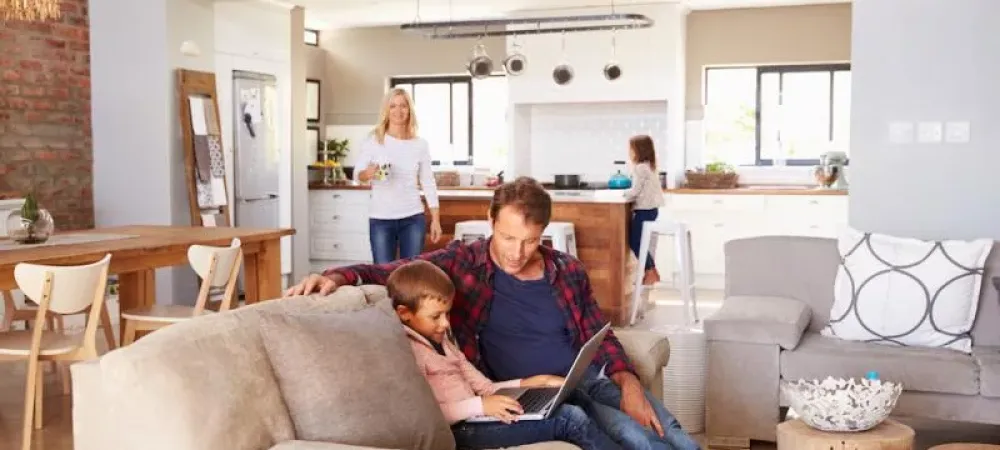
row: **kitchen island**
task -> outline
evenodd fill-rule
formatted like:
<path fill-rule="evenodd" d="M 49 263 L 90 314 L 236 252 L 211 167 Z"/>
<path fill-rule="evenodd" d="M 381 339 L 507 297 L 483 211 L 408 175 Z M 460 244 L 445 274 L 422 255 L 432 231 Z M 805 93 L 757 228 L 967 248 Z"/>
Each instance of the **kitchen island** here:
<path fill-rule="evenodd" d="M 626 325 L 629 317 L 631 303 L 628 295 L 631 291 L 630 275 L 628 271 L 631 254 L 627 242 L 627 232 L 631 215 L 631 204 L 625 201 L 622 191 L 607 190 L 569 191 L 552 190 L 553 210 L 552 221 L 569 222 L 574 224 L 578 257 L 584 264 L 589 274 L 594 295 L 603 313 L 616 326 Z M 440 202 L 440 213 L 443 236 L 437 244 L 427 241 L 425 249 L 429 251 L 443 247 L 452 241 L 456 223 L 468 220 L 486 220 L 493 193 L 493 188 L 452 188 L 440 187 L 438 191 Z M 347 191 L 367 190 L 367 186 L 357 185 L 324 186 L 314 185 L 309 187 L 316 197 L 329 196 L 331 201 L 343 199 Z"/>

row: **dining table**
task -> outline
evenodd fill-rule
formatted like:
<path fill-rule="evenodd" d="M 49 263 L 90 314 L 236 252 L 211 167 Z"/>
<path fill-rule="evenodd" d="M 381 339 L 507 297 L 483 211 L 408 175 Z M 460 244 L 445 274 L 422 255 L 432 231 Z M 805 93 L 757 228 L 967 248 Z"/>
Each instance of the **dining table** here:
<path fill-rule="evenodd" d="M 246 304 L 280 298 L 282 287 L 281 260 L 281 237 L 295 235 L 295 230 L 286 228 L 272 229 L 234 227 L 211 227 L 160 225 L 129 225 L 54 233 L 46 243 L 25 245 L 13 243 L 10 239 L 0 239 L 0 290 L 17 290 L 13 269 L 20 263 L 28 263 L 59 266 L 90 264 L 111 253 L 109 273 L 117 276 L 119 311 L 156 304 L 155 283 L 155 270 L 159 268 L 188 265 L 187 252 L 191 245 L 229 246 L 234 238 L 240 239 L 244 256 L 243 265 L 244 300 Z"/>

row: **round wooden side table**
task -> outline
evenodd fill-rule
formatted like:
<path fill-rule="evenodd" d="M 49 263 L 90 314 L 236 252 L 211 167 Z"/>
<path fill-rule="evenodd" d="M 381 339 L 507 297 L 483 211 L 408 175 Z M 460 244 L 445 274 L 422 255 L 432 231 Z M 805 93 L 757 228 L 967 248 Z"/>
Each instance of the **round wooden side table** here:
<path fill-rule="evenodd" d="M 862 432 L 826 432 L 812 428 L 800 420 L 792 420 L 781 423 L 777 427 L 777 450 L 912 450 L 915 434 L 912 428 L 888 418 L 881 424 L 870 430 Z"/>
<path fill-rule="evenodd" d="M 969 443 L 951 443 L 949 444 L 945 444 L 934 446 L 929 450 L 1000 450 L 1000 445 Z"/>

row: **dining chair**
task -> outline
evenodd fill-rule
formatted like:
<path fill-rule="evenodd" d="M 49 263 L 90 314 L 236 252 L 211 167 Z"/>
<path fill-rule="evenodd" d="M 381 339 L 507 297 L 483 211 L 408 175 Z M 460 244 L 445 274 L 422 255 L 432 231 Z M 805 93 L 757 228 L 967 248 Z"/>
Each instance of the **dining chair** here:
<path fill-rule="evenodd" d="M 43 422 L 43 372 L 39 370 L 40 361 L 72 362 L 95 359 L 99 356 L 96 341 L 97 326 L 109 318 L 104 305 L 111 254 L 107 254 L 104 258 L 92 264 L 76 266 L 54 266 L 24 263 L 17 264 L 14 269 L 14 278 L 19 289 L 28 297 L 38 302 L 34 323 L 42 323 L 50 312 L 58 315 L 77 314 L 89 309 L 87 324 L 82 335 L 72 335 L 38 326 L 25 330 L 0 332 L 0 360 L 27 360 L 27 367 L 22 440 L 22 450 L 30 450 L 33 429 L 41 429 Z M 110 324 L 105 322 L 103 326 L 110 328 Z"/>
<path fill-rule="evenodd" d="M 156 305 L 128 310 L 121 313 L 121 319 L 126 323 L 122 338 L 122 347 L 134 343 L 138 331 L 152 331 L 205 314 L 210 314 L 216 312 L 206 308 L 212 288 L 224 287 L 219 312 L 227 311 L 233 306 L 238 278 L 243 258 L 243 254 L 240 239 L 234 238 L 229 247 L 220 247 L 193 245 L 188 249 L 188 259 L 192 268 L 202 279 L 198 295 L 194 306 L 182 305 Z"/>

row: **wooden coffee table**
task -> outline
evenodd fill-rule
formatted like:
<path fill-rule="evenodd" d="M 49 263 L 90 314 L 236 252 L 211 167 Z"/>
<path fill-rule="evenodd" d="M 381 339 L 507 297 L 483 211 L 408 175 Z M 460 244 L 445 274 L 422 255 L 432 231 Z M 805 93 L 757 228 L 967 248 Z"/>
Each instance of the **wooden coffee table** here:
<path fill-rule="evenodd" d="M 820 431 L 809 426 L 800 420 L 792 420 L 781 423 L 777 427 L 777 450 L 912 450 L 915 434 L 912 428 L 890 419 L 888 419 L 871 430 L 860 432 L 845 432 L 841 433 Z"/>

